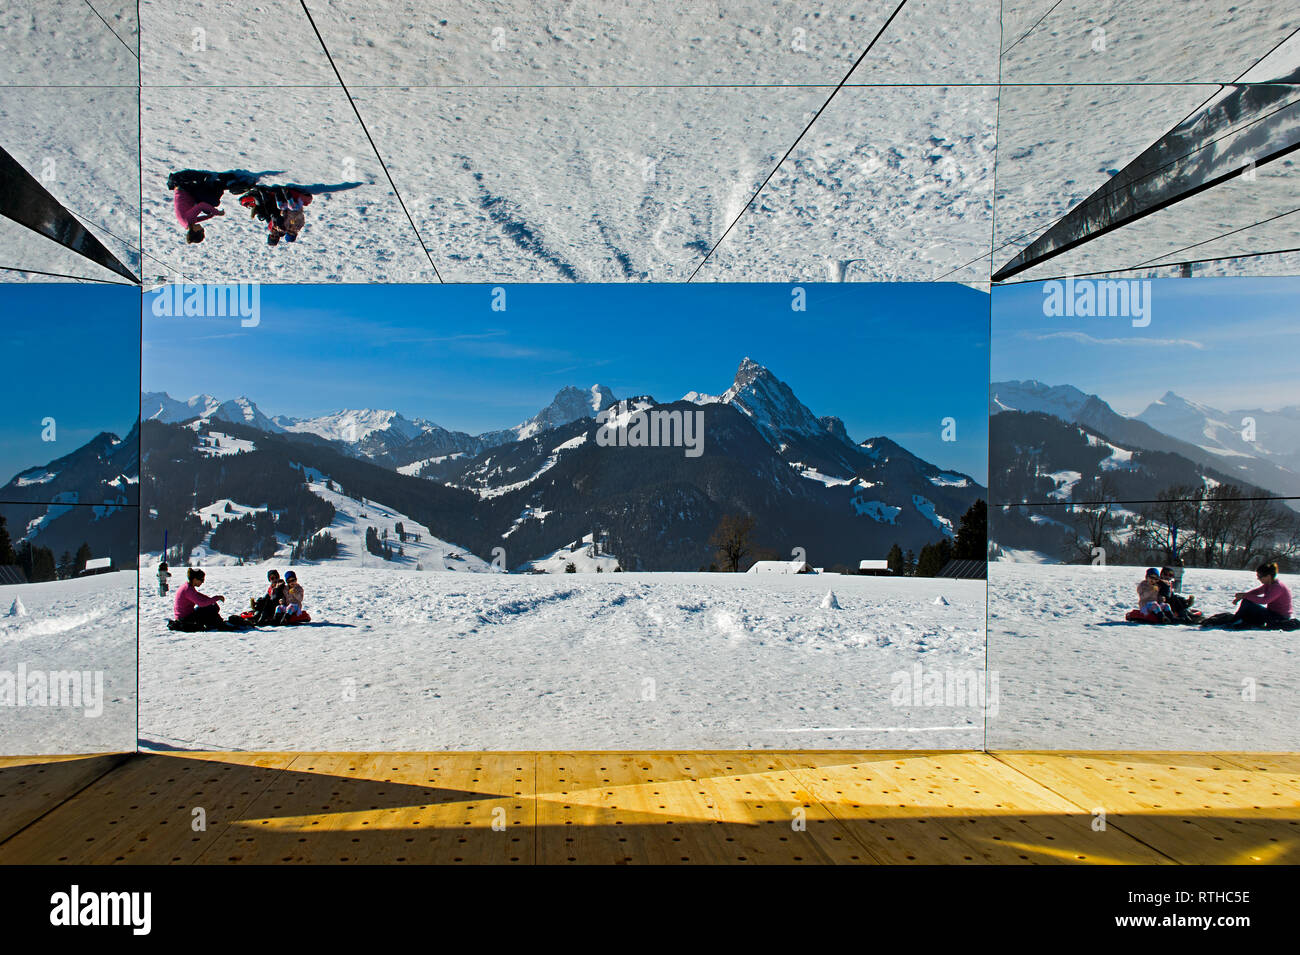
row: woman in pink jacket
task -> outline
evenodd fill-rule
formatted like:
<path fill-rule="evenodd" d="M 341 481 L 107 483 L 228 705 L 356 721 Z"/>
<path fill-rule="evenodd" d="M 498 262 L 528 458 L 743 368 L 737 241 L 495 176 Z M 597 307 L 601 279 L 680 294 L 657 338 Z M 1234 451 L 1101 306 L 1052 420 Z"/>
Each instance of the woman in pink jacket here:
<path fill-rule="evenodd" d="M 186 230 L 187 243 L 194 244 L 204 241 L 205 233 L 201 223 L 225 214 L 223 210 L 194 196 L 184 186 L 177 186 L 174 191 L 174 209 L 177 220 Z"/>
<path fill-rule="evenodd" d="M 230 629 L 221 615 L 219 605 L 224 599 L 224 595 L 206 596 L 197 589 L 205 580 L 205 573 L 199 568 L 189 568 L 187 572 L 187 583 L 177 590 L 174 602 L 174 619 L 184 630 Z"/>
<path fill-rule="evenodd" d="M 1228 626 L 1233 629 L 1276 628 L 1290 621 L 1292 616 L 1292 598 L 1289 589 L 1277 579 L 1278 567 L 1274 561 L 1258 567 L 1257 574 L 1260 586 L 1249 591 L 1236 593 L 1232 599 L 1238 606 L 1233 620 Z"/>

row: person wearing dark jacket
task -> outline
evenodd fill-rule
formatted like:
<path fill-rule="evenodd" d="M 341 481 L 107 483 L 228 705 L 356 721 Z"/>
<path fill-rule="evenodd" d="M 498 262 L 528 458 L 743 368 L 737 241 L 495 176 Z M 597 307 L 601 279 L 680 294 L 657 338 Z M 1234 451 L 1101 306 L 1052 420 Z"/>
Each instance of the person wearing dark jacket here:
<path fill-rule="evenodd" d="M 253 621 L 255 625 L 264 625 L 274 622 L 276 609 L 282 602 L 286 587 L 277 570 L 273 569 L 267 572 L 268 589 L 262 597 L 250 601 L 253 611 Z"/>
<path fill-rule="evenodd" d="M 244 192 L 254 184 L 245 176 L 231 172 L 220 173 L 201 170 L 181 170 L 168 175 L 167 188 L 173 191 L 174 212 L 179 223 L 186 228 L 187 243 L 194 244 L 204 241 L 205 233 L 201 223 L 226 213 L 219 206 L 226 190 L 233 193 Z"/>
<path fill-rule="evenodd" d="M 254 186 L 240 199 L 241 205 L 250 209 L 251 216 L 268 224 L 268 245 L 275 246 L 283 239 L 289 242 L 294 242 L 305 223 L 304 207 L 311 203 L 313 196 L 304 190 L 289 186 Z"/>
<path fill-rule="evenodd" d="M 1196 622 L 1196 617 L 1190 609 L 1195 597 L 1179 593 L 1179 578 L 1174 568 L 1165 565 L 1160 571 L 1158 586 L 1161 601 L 1168 603 L 1175 617 L 1180 621 L 1186 623 Z"/>

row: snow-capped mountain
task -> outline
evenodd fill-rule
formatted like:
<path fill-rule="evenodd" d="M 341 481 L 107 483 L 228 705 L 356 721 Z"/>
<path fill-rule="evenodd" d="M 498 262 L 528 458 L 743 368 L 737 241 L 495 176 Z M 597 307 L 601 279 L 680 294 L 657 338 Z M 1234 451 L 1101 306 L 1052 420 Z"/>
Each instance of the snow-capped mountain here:
<path fill-rule="evenodd" d="M 242 424 L 271 433 L 279 433 L 285 429 L 273 419 L 263 414 L 254 402 L 244 396 L 224 401 L 207 394 L 197 395 L 183 401 L 173 398 L 165 392 L 150 392 L 141 394 L 141 420 L 157 420 L 169 423 L 178 423 L 195 418 L 215 419 Z"/>
<path fill-rule="evenodd" d="M 1067 421 L 1076 421 L 1092 401 L 1101 401 L 1094 395 L 1090 395 L 1070 385 L 1050 386 L 1033 379 L 1022 381 L 1005 381 L 993 383 L 990 387 L 990 414 L 1006 411 L 1039 412 L 1050 414 Z"/>
<path fill-rule="evenodd" d="M 1232 416 L 1176 398 L 1163 408 L 1150 407 L 1136 418 L 1119 414 L 1101 398 L 1068 385 L 1050 386 L 1033 380 L 995 382 L 990 385 L 990 416 L 1011 412 L 1048 414 L 1062 421 L 1080 425 L 1128 450 L 1175 454 L 1228 480 L 1250 485 L 1276 495 L 1300 495 L 1300 473 L 1283 463 L 1289 459 L 1279 454 L 1274 460 L 1239 442 L 1235 450 L 1228 442 L 1216 449 L 1205 438 L 1206 429 L 1220 433 L 1217 428 L 1230 426 Z M 1272 433 L 1282 442 L 1297 434 L 1299 421 L 1278 428 Z M 990 447 L 991 474 L 997 460 L 998 448 Z M 1300 439 L 1289 446 L 1300 450 Z M 1275 413 L 1278 421 L 1286 411 Z M 1236 417 L 1237 422 L 1248 413 L 1244 412 Z"/>
<path fill-rule="evenodd" d="M 6 519 L 8 532 L 14 541 L 25 539 L 51 549 L 57 556 L 66 550 L 75 552 L 82 543 L 88 543 L 95 556 L 111 556 L 118 566 L 131 566 L 135 563 L 139 493 L 140 425 L 137 421 L 123 439 L 104 431 L 73 451 L 47 463 L 20 471 L 0 491 L 0 511 Z"/>
<path fill-rule="evenodd" d="M 733 406 L 750 418 L 761 433 L 776 447 L 802 437 L 817 436 L 826 433 L 827 429 L 817 417 L 799 401 L 792 390 L 765 367 L 746 356 L 740 363 L 732 385 L 721 397 L 720 402 Z"/>
<path fill-rule="evenodd" d="M 551 403 L 536 415 L 515 427 L 486 433 L 478 437 L 486 445 L 493 446 L 511 441 L 527 440 L 545 431 L 560 427 L 582 419 L 595 417 L 598 413 L 616 403 L 616 399 L 610 388 L 597 384 L 585 390 L 570 386 L 561 389 L 555 396 Z"/>
<path fill-rule="evenodd" d="M 894 542 L 910 550 L 952 535 L 962 516 L 985 491 L 971 476 L 941 470 L 883 435 L 854 443 L 840 418 L 813 414 L 788 385 L 753 359 L 745 359 L 722 397 L 662 403 L 648 396 L 617 400 L 609 388 L 563 388 L 549 406 L 517 427 L 475 436 L 430 426 L 399 447 L 368 457 L 338 440 L 303 442 L 304 432 L 263 433 L 216 420 L 193 431 L 150 421 L 145 446 L 166 445 L 168 452 L 147 458 L 145 493 L 165 496 L 157 521 L 172 526 L 190 523 L 194 497 L 228 498 L 237 486 L 241 508 L 275 505 L 295 533 L 312 532 L 312 508 L 299 501 L 303 466 L 327 476 L 342 494 L 383 505 L 485 559 L 504 546 L 509 568 L 524 568 L 598 532 L 624 569 L 693 570 L 712 561 L 709 537 L 725 514 L 748 514 L 756 520 L 756 546 L 778 557 L 799 546 L 827 566 L 883 556 Z M 681 447 L 621 445 L 604 440 L 594 415 L 617 404 L 614 427 L 627 427 L 641 410 L 703 414 L 703 453 L 688 457 Z M 218 456 L 210 453 L 206 431 L 221 431 L 221 449 L 252 448 Z M 389 429 L 371 431 L 367 439 L 390 432 L 395 418 L 374 418 Z M 144 535 L 161 537 L 162 523 Z"/>
<path fill-rule="evenodd" d="M 613 393 L 605 386 L 597 384 L 585 390 L 570 386 L 561 389 L 547 406 L 520 425 L 478 435 L 449 430 L 422 418 L 409 418 L 396 411 L 384 409 L 347 409 L 314 417 L 267 416 L 246 396 L 224 402 L 210 395 L 198 395 L 182 401 L 160 391 L 141 394 L 142 419 L 176 424 L 196 418 L 241 423 L 268 433 L 286 433 L 315 436 L 342 445 L 350 453 L 395 468 L 414 469 L 414 473 L 450 454 L 476 454 L 487 448 L 524 439 L 580 419 L 590 418 L 616 402 Z"/>
<path fill-rule="evenodd" d="M 562 426 L 587 417 L 593 417 L 614 404 L 616 399 L 610 389 L 597 383 L 585 392 L 575 387 L 563 388 L 548 406 L 528 421 L 513 429 L 517 440 L 525 440 L 543 431 Z"/>
<path fill-rule="evenodd" d="M 426 430 L 438 427 L 431 422 L 413 421 L 392 410 L 360 409 L 346 409 L 335 413 L 308 418 L 274 417 L 274 422 L 286 432 L 315 434 L 325 439 L 350 444 L 361 442 L 375 432 L 391 432 L 394 436 L 407 441 Z"/>
<path fill-rule="evenodd" d="M 1223 411 L 1188 399 L 1169 391 L 1142 411 L 1137 417 L 1158 430 L 1198 446 L 1211 453 L 1227 456 L 1249 455 L 1269 459 L 1292 470 L 1300 468 L 1300 407 L 1292 406 L 1270 411 L 1255 409 Z"/>
<path fill-rule="evenodd" d="M 176 399 L 164 392 L 149 392 L 141 394 L 141 420 L 156 420 L 168 423 L 179 423 L 197 417 L 211 417 L 221 405 L 221 401 L 210 395 L 197 395 L 185 400 Z"/>

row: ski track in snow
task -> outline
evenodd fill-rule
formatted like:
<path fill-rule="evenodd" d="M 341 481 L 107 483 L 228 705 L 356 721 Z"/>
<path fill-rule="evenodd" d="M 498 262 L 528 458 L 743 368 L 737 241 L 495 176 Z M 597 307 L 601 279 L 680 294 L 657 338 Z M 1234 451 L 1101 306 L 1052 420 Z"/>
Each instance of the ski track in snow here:
<path fill-rule="evenodd" d="M 940 669 L 981 670 L 983 662 L 984 587 L 979 581 L 903 581 L 826 575 L 757 580 L 748 574 L 632 574 L 513 576 L 364 570 L 324 566 L 299 568 L 310 612 L 325 625 L 234 633 L 181 634 L 165 630 L 166 605 L 146 587 L 141 612 L 141 738 L 190 740 L 206 748 L 458 750 L 939 746 L 960 748 L 980 745 L 984 726 L 979 708 L 894 707 L 890 676 L 919 662 Z M 263 567 L 219 568 L 208 577 L 208 592 L 226 594 L 232 610 L 262 588 Z M 820 609 L 829 588 L 843 610 Z M 906 732 L 861 732 L 860 728 L 905 728 Z M 941 593 L 952 603 L 941 607 L 931 603 Z"/>

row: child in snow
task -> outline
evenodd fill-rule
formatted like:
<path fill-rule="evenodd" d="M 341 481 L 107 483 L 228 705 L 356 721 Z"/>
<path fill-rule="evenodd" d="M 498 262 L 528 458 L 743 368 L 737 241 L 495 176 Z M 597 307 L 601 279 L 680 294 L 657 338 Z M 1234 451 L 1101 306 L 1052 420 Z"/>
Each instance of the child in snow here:
<path fill-rule="evenodd" d="M 305 223 L 304 207 L 312 201 L 312 195 L 304 190 L 282 186 L 258 186 L 249 190 L 240 200 L 242 206 L 250 209 L 251 216 L 267 223 L 268 235 L 268 245 L 275 246 L 283 239 L 290 242 L 294 242 Z"/>
<path fill-rule="evenodd" d="M 159 586 L 159 592 L 160 596 L 166 596 L 169 589 L 168 581 L 171 575 L 170 575 L 167 563 L 164 561 L 159 564 L 157 575 Z"/>
<path fill-rule="evenodd" d="M 1195 622 L 1194 617 L 1190 610 L 1194 597 L 1181 594 L 1181 577 L 1173 567 L 1161 567 L 1159 581 L 1159 601 L 1169 605 L 1175 617 L 1184 622 Z"/>
<path fill-rule="evenodd" d="M 276 611 L 275 623 L 285 623 L 301 612 L 304 598 L 304 590 L 298 582 L 295 571 L 289 571 L 285 574 L 284 583 L 284 592 L 282 598 L 282 605 Z"/>
<path fill-rule="evenodd" d="M 282 601 L 285 590 L 285 584 L 281 579 L 278 570 L 272 569 L 267 572 L 268 586 L 266 593 L 260 598 L 250 601 L 254 615 L 254 625 L 269 624 L 275 622 L 275 616 Z"/>
<path fill-rule="evenodd" d="M 1149 568 L 1144 579 L 1137 584 L 1138 603 L 1138 609 L 1143 613 L 1156 617 L 1162 622 L 1173 622 L 1174 618 L 1169 603 L 1162 602 L 1160 592 L 1160 571 L 1156 568 Z"/>
<path fill-rule="evenodd" d="M 277 190 L 276 201 L 278 216 L 278 224 L 283 233 L 285 241 L 295 242 L 305 223 L 304 207 L 311 202 L 313 196 L 303 191 L 287 187 Z"/>

